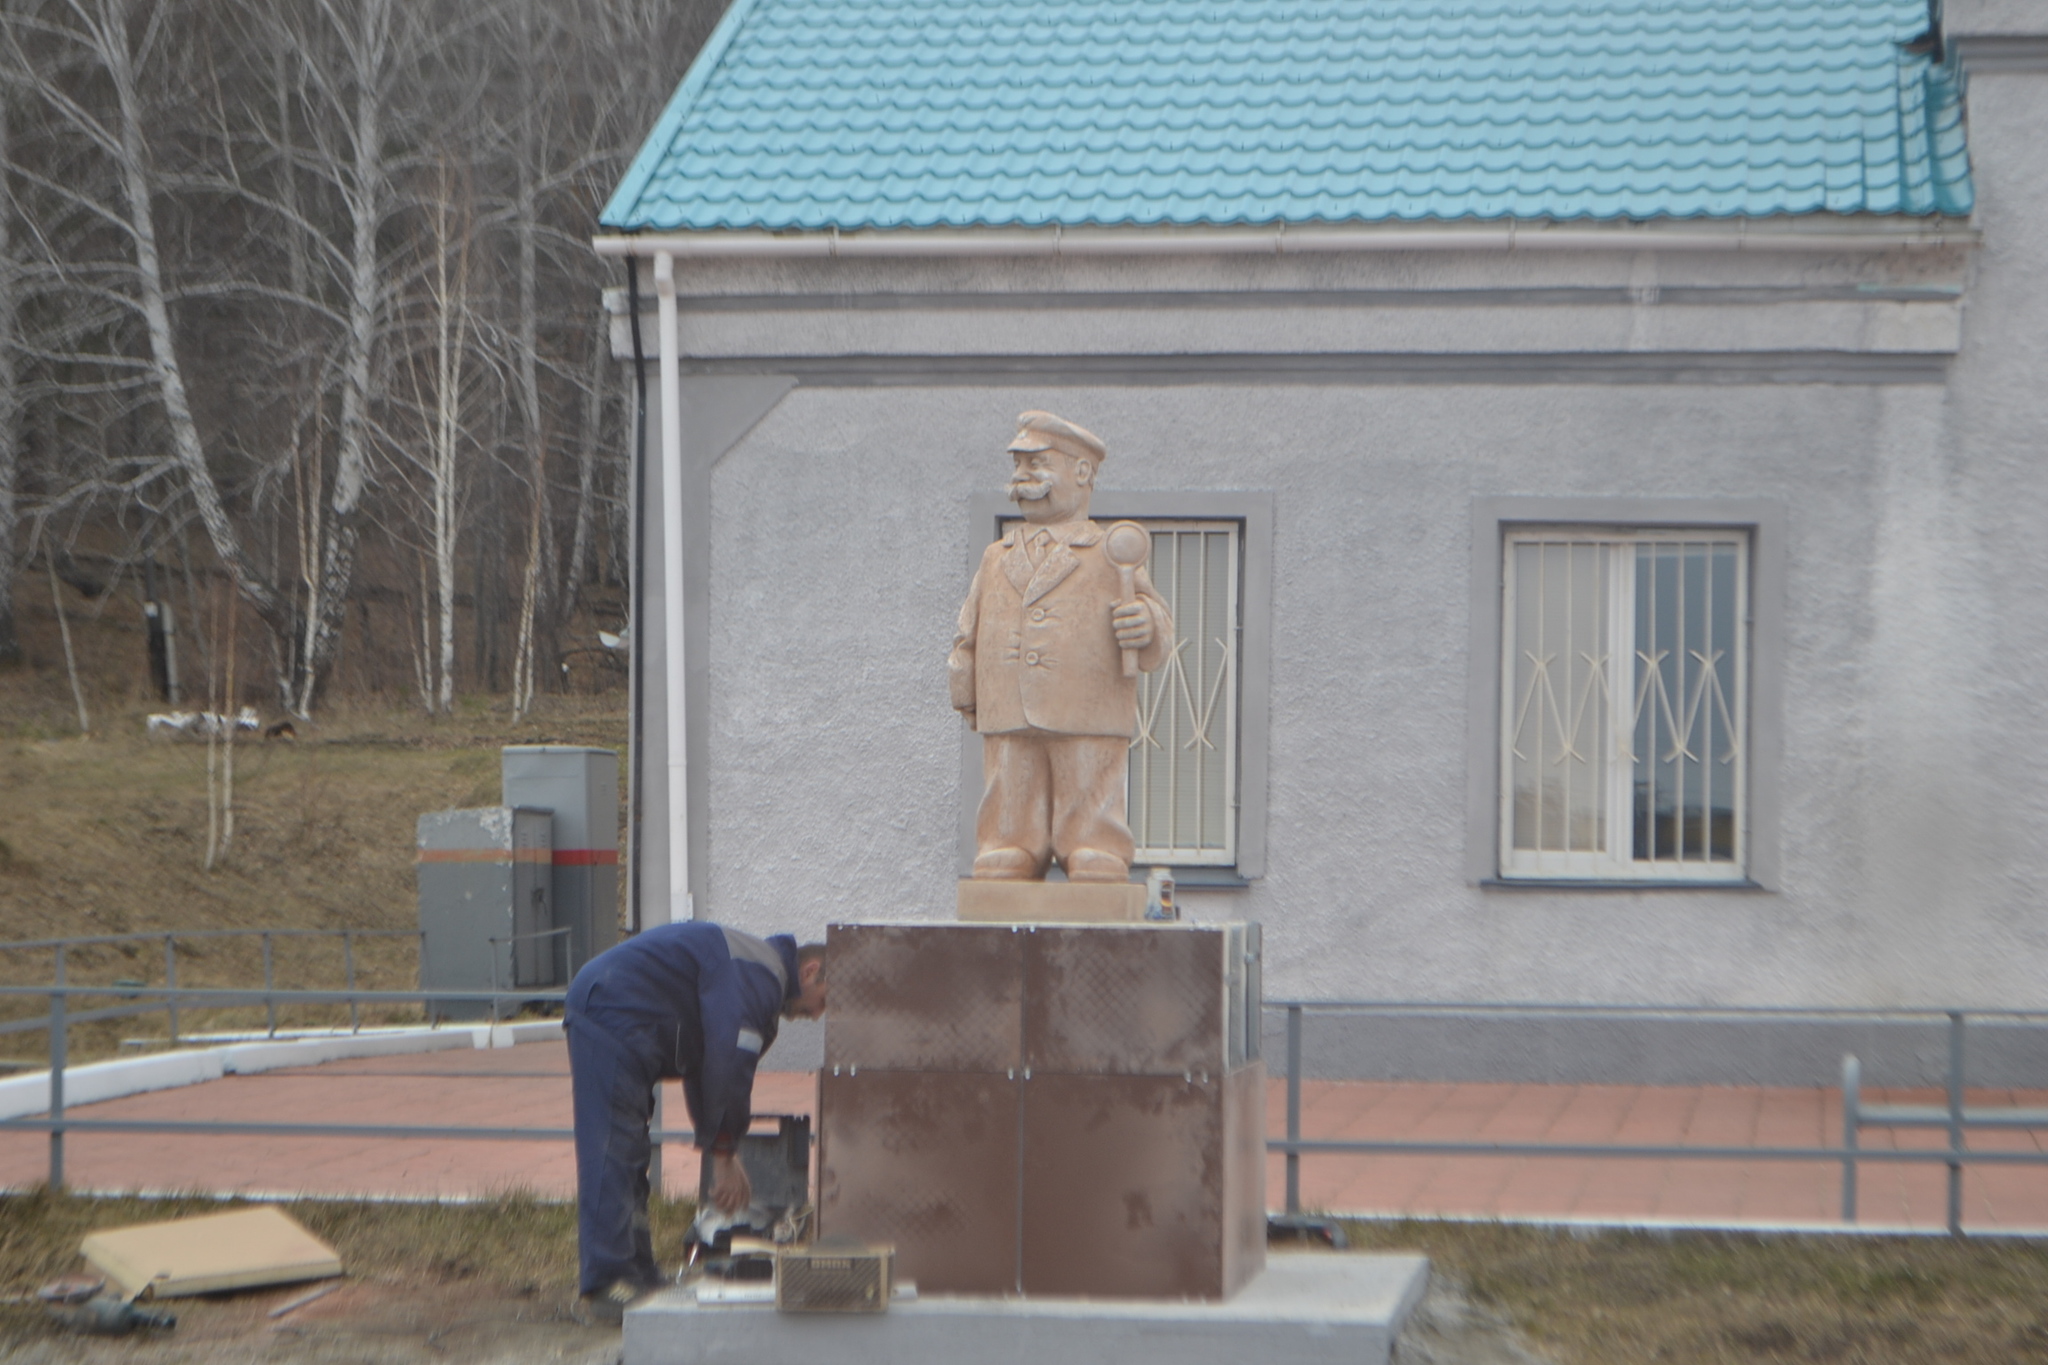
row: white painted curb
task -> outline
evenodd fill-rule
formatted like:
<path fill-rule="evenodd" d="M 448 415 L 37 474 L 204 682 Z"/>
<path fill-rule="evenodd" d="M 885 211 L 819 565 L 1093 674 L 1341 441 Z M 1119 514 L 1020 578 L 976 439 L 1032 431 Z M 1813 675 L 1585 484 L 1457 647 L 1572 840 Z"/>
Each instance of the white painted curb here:
<path fill-rule="evenodd" d="M 223 1063 L 216 1049 L 96 1063 L 65 1070 L 65 1106 L 87 1104 L 147 1091 L 179 1087 L 222 1077 Z M 0 1081 L 0 1118 L 12 1118 L 45 1112 L 49 1106 L 49 1076 L 47 1070 Z"/>
<path fill-rule="evenodd" d="M 224 1071 L 230 1074 L 254 1074 L 280 1068 L 316 1065 L 350 1058 L 436 1051 L 474 1046 L 474 1029 L 450 1029 L 423 1033 L 398 1033 L 382 1035 L 232 1044 L 209 1050 L 219 1054 Z"/>
<path fill-rule="evenodd" d="M 506 1047 L 561 1038 L 563 1025 L 557 1020 L 495 1025 L 470 1026 L 231 1045 L 69 1067 L 65 1071 L 65 1105 L 71 1107 L 218 1079 L 228 1074 L 253 1074 L 281 1068 L 311 1066 L 343 1059 L 467 1048 Z M 45 1071 L 0 1080 L 0 1120 L 45 1113 L 49 1107 L 49 1077 Z"/>
<path fill-rule="evenodd" d="M 478 1049 L 515 1046 L 523 1043 L 558 1040 L 564 1036 L 562 1020 L 541 1020 L 491 1026 L 479 1026 L 470 1030 L 474 1036 L 474 1046 Z"/>

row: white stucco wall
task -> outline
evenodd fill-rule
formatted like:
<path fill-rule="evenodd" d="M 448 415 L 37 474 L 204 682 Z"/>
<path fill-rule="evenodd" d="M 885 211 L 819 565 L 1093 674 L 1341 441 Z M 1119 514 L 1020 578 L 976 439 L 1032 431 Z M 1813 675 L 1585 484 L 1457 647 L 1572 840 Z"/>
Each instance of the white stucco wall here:
<path fill-rule="evenodd" d="M 2000 73 L 1971 81 L 1978 247 L 1881 256 L 1642 253 L 1109 263 L 994 261 L 684 265 L 686 353 L 715 370 L 772 373 L 833 357 L 998 355 L 1181 358 L 1250 353 L 1452 356 L 1471 370 L 1464 382 L 1235 382 L 1061 372 L 1049 379 L 918 378 L 914 361 L 805 377 L 719 460 L 709 478 L 707 873 L 701 912 L 754 929 L 814 933 L 837 917 L 952 917 L 961 724 L 947 707 L 943 663 L 970 556 L 968 498 L 1000 486 L 1015 412 L 1049 407 L 1106 437 L 1105 489 L 1271 490 L 1274 505 L 1268 873 L 1244 889 L 1183 891 L 1191 915 L 1264 922 L 1268 995 L 1788 1005 L 2048 1005 L 2048 824 L 2048 138 L 2048 74 Z M 1504 496 L 1776 499 L 1787 517 L 1784 604 L 1778 880 L 1771 890 L 1548 891 L 1473 884 L 1465 803 L 1472 499 Z M 1935 358 L 1919 372 L 1811 383 L 1738 382 L 1725 370 L 1636 383 L 1620 360 L 1661 354 Z M 1486 358 L 1561 354 L 1617 357 L 1614 373 L 1506 383 Z M 1105 295 L 1234 292 L 1273 300 L 1151 310 L 1101 303 Z M 1315 291 L 1377 291 L 1381 301 L 1325 307 Z"/>
<path fill-rule="evenodd" d="M 1972 539 L 1945 526 L 1962 514 L 1928 493 L 1945 396 L 1934 386 L 1545 386 L 1473 387 L 797 390 L 724 460 L 714 478 L 710 903 L 716 915 L 819 925 L 833 916 L 951 914 L 959 723 L 946 705 L 942 662 L 964 580 L 968 496 L 996 483 L 1013 410 L 1039 404 L 1089 423 L 1112 442 L 1106 486 L 1275 490 L 1269 874 L 1247 890 L 1183 892 L 1191 914 L 1260 918 L 1267 926 L 1268 991 L 1279 994 L 1822 1004 L 1962 999 L 2036 1003 L 2048 942 L 2028 904 L 1982 887 L 1958 841 L 1999 814 L 1972 738 L 1998 720 L 1979 718 L 1971 628 L 1984 569 Z M 1466 883 L 1465 792 L 1469 499 L 1500 494 L 1772 497 L 1790 508 L 1782 890 L 1567 893 L 1483 889 Z M 2041 849 L 2005 839 L 2006 875 L 2036 873 Z"/>

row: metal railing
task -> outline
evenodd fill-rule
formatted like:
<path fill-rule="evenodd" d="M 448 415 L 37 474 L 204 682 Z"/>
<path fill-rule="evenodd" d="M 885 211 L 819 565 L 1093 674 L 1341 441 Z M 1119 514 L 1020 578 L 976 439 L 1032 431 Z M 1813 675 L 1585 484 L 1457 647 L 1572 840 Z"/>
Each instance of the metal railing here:
<path fill-rule="evenodd" d="M 1845 1055 L 1842 1063 L 1843 1147 L 1850 1152 L 1860 1151 L 1860 1130 L 1866 1127 L 1943 1129 L 1947 1138 L 1944 1163 L 1947 1168 L 1947 1225 L 1951 1234 L 1962 1236 L 1963 1164 L 1973 1158 L 1966 1145 L 1966 1130 L 2048 1130 L 2048 1109 L 2019 1106 L 1967 1106 L 1964 1099 L 1966 1011 L 1947 1011 L 1948 1062 L 1943 1106 L 1863 1103 L 1861 1063 L 1854 1054 Z M 1852 1224 L 1858 1220 L 1858 1188 L 1855 1158 L 1844 1159 L 1842 1178 L 1842 1219 Z"/>
<path fill-rule="evenodd" d="M 1863 1162 L 1942 1164 L 1948 1171 L 1947 1232 L 1956 1237 L 1967 1235 L 1962 1220 L 1964 1165 L 2048 1165 L 2048 1150 L 1972 1150 L 1965 1142 L 1966 1129 L 2048 1130 L 2048 1109 L 1964 1106 L 1965 1030 L 1969 1018 L 2043 1021 L 2048 1013 L 2037 1010 L 1595 1006 L 1364 1001 L 1266 1001 L 1263 1010 L 1286 1016 L 1285 1137 L 1267 1141 L 1267 1151 L 1285 1154 L 1285 1215 L 1301 1218 L 1300 1161 L 1303 1155 L 1423 1155 L 1746 1161 L 1833 1162 L 1841 1164 L 1843 1222 L 1856 1222 L 1857 1168 Z M 1865 1105 L 1860 1099 L 1861 1069 L 1854 1054 L 1843 1058 L 1844 1137 L 1840 1147 L 1737 1146 L 1624 1143 L 1558 1143 L 1385 1139 L 1305 1139 L 1302 1135 L 1303 1024 L 1306 1014 L 1444 1019 L 1529 1018 L 1800 1020 L 1922 1025 L 1944 1020 L 1949 1040 L 1945 1106 Z M 1861 1127 L 1942 1128 L 1949 1137 L 1945 1148 L 1862 1148 L 1856 1137 Z"/>
<path fill-rule="evenodd" d="M 53 1188 L 64 1184 L 66 1134 L 91 1132 L 253 1136 L 544 1141 L 572 1141 L 572 1128 L 143 1119 L 80 1119 L 66 1113 L 66 1072 L 71 1070 L 69 1029 L 83 1023 L 165 1013 L 172 1045 L 182 1040 L 181 1021 L 196 1011 L 264 1006 L 268 1036 L 276 1036 L 280 1006 L 347 1004 L 351 1031 L 360 1031 L 363 1007 L 418 1004 L 431 1014 L 438 1005 L 487 1003 L 487 1026 L 496 1026 L 504 1010 L 565 1001 L 565 989 L 498 985 L 493 956 L 493 990 L 373 990 L 358 988 L 355 943 L 361 937 L 423 938 L 416 930 L 225 929 L 189 931 L 151 931 L 0 943 L 0 951 L 51 953 L 51 979 L 48 985 L 0 985 L 0 1000 L 42 996 L 49 1001 L 46 1015 L 0 1021 L 0 1035 L 46 1030 L 49 1039 L 48 1108 L 42 1115 L 0 1119 L 0 1129 L 49 1134 L 48 1182 Z M 260 939 L 263 988 L 182 987 L 177 984 L 177 943 L 188 939 Z M 73 950 L 140 942 L 163 941 L 166 984 L 73 985 L 66 979 Z M 341 939 L 344 986 L 339 990 L 278 988 L 274 938 Z M 655 1129 L 654 1143 L 695 1141 L 692 1131 Z M 122 1003 L 76 1010 L 73 999 L 109 997 Z M 512 938 L 552 940 L 568 932 L 551 929 Z M 440 1027 L 438 1016 L 423 1027 Z"/>
<path fill-rule="evenodd" d="M 1948 1171 L 1948 1231 L 1962 1237 L 1962 1173 L 1965 1165 L 2048 1165 L 2048 1150 L 1971 1150 L 1964 1139 L 1968 1129 L 2048 1129 L 2048 1109 L 1965 1106 L 1965 1028 L 1970 1018 L 2043 1021 L 2048 1012 L 2016 1010 L 1912 1010 L 1447 1004 L 1420 1002 L 1268 1001 L 1262 1009 L 1285 1015 L 1285 1135 L 1265 1145 L 1285 1158 L 1286 1216 L 1301 1217 L 1300 1162 L 1303 1155 L 1390 1155 L 1831 1162 L 1842 1166 L 1843 1222 L 1856 1220 L 1857 1168 L 1863 1162 L 1942 1164 Z M 1919 1024 L 1944 1020 L 1949 1040 L 1945 1106 L 1866 1105 L 1861 1101 L 1861 1065 L 1852 1054 L 1843 1059 L 1844 1139 L 1839 1147 L 1507 1142 L 1397 1139 L 1307 1139 L 1302 1136 L 1303 1031 L 1309 1015 L 1460 1020 L 1530 1018 L 1805 1020 Z M 361 1005 L 488 1002 L 493 1023 L 501 1005 L 563 1002 L 567 992 L 529 987 L 487 991 L 357 990 L 351 951 L 345 990 L 276 989 L 273 957 L 266 951 L 263 989 L 135 985 L 76 986 L 66 983 L 67 949 L 73 945 L 164 938 L 311 933 L 411 935 L 411 931 L 230 931 L 120 935 L 0 945 L 0 949 L 53 948 L 53 978 L 48 985 L 0 986 L 0 999 L 41 996 L 49 1000 L 48 1015 L 0 1023 L 0 1034 L 47 1028 L 49 1039 L 49 1106 L 44 1116 L 0 1119 L 0 1130 L 39 1131 L 50 1134 L 49 1184 L 64 1183 L 64 1138 L 70 1131 L 376 1139 L 573 1140 L 573 1128 L 73 1118 L 67 1115 L 65 1097 L 69 1029 L 73 1024 L 164 1011 L 175 1021 L 179 1012 L 264 1005 L 274 1035 L 278 1005 L 347 1004 L 358 1028 Z M 1857 1134 L 1862 1127 L 1944 1128 L 1949 1142 L 1941 1148 L 1877 1149 L 1860 1146 Z M 85 1010 L 71 1008 L 73 998 L 113 996 L 125 1003 Z M 691 1131 L 655 1128 L 653 1144 L 694 1141 Z"/>
<path fill-rule="evenodd" d="M 280 938 L 341 940 L 346 987 L 353 992 L 357 979 L 356 941 L 365 938 L 409 938 L 421 944 L 425 935 L 419 930 L 323 929 L 214 929 L 208 930 L 152 931 L 0 942 L 0 952 L 50 952 L 53 956 L 53 981 L 60 986 L 64 982 L 66 959 L 71 950 L 87 947 L 162 941 L 166 987 L 175 991 L 178 979 L 177 941 L 259 939 L 266 992 L 275 986 L 274 940 Z M 179 1005 L 175 994 L 169 1002 L 167 1019 L 170 1042 L 175 1046 L 181 1039 Z M 0 1034 L 39 1028 L 38 1020 L 0 1023 Z M 275 1002 L 266 1005 L 268 1032 L 276 1034 Z M 360 1029 L 360 1008 L 350 1001 L 351 1028 Z M 130 986 L 123 989 L 130 995 L 153 988 Z M 91 1017 L 118 1017 L 112 1014 L 99 1014 Z M 71 1022 L 85 1022 L 83 1016 Z"/>
<path fill-rule="evenodd" d="M 79 1119 L 66 1114 L 65 1082 L 69 1025 L 83 1020 L 128 1017 L 154 1010 L 246 1007 L 253 1004 L 422 1003 L 428 1001 L 505 1003 L 562 1002 L 567 992 L 530 989 L 499 991 L 406 991 L 245 989 L 194 987 L 72 986 L 65 983 L 63 956 L 58 956 L 55 982 L 37 986 L 0 986 L 0 998 L 41 995 L 50 999 L 48 1016 L 9 1022 L 8 1031 L 37 1027 L 48 1028 L 50 1041 L 48 1107 L 43 1116 L 0 1119 L 0 1131 L 47 1132 L 50 1141 L 48 1182 L 53 1189 L 64 1184 L 66 1134 L 76 1132 L 141 1133 L 378 1139 L 440 1139 L 570 1141 L 573 1128 L 137 1119 Z M 76 997 L 114 996 L 129 998 L 141 993 L 152 1000 L 74 1012 L 69 1003 Z M 660 1129 L 650 1134 L 655 1143 L 695 1141 L 692 1131 Z"/>

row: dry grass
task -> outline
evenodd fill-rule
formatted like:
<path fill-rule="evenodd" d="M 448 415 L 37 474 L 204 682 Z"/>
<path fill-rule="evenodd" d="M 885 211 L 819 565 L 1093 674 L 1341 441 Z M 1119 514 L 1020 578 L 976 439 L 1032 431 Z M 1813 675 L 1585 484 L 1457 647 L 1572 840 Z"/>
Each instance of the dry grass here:
<path fill-rule="evenodd" d="M 237 752 L 237 830 L 231 855 L 211 872 L 202 869 L 207 832 L 204 744 L 149 740 L 143 718 L 157 703 L 104 686 L 91 695 L 94 733 L 78 736 L 60 666 L 0 671 L 0 941 L 166 929 L 227 928 L 413 929 L 417 925 L 413 864 L 414 822 L 421 811 L 497 803 L 501 744 L 547 742 L 625 746 L 624 695 L 542 697 L 537 711 L 515 726 L 501 699 L 463 698 L 454 717 L 429 719 L 402 705 L 330 708 L 289 742 L 243 741 Z M 179 943 L 180 985 L 256 985 L 262 981 L 260 946 L 248 941 Z M 93 948 L 70 957 L 68 978 L 77 984 L 162 983 L 165 971 L 160 943 Z M 340 942 L 275 942 L 276 981 L 283 987 L 336 988 L 344 982 Z M 415 954 L 410 939 L 386 938 L 358 942 L 358 982 L 367 988 L 413 989 Z M 81 1027 L 71 1037 L 79 1061 L 112 1054 L 122 1038 L 164 1034 L 161 1016 Z M 49 979 L 48 953 L 0 953 L 0 983 L 27 984 Z M 0 1035 L 0 1060 L 41 1057 L 43 1034 Z M 257 1010 L 184 1021 L 186 1029 L 257 1026 L 264 1016 Z M 42 1013 L 39 1001 L 0 1001 L 0 1018 Z M 89 630 L 75 625 L 89 651 L 120 653 Z M 343 1022 L 344 1011 L 282 1019 L 303 1024 Z M 366 1023 L 417 1018 L 416 1008 L 374 1014 Z"/>
<path fill-rule="evenodd" d="M 513 1192 L 491 1201 L 459 1204 L 299 1199 L 283 1206 L 294 1218 L 335 1247 L 351 1277 L 427 1283 L 474 1283 L 481 1291 L 549 1295 L 574 1293 L 576 1273 L 575 1206 Z M 80 1272 L 79 1242 L 90 1231 L 227 1211 L 246 1204 L 205 1197 L 154 1199 L 79 1196 L 39 1190 L 0 1196 L 0 1296 L 19 1297 L 55 1276 Z M 657 1198 L 650 1209 L 658 1255 L 673 1264 L 694 1211 L 691 1201 Z"/>
<path fill-rule="evenodd" d="M 1638 1365 L 1651 1360 L 1716 1365 L 1756 1362 L 1840 1362 L 1844 1365 L 2003 1365 L 2048 1359 L 2048 1246 L 2014 1241 L 1713 1234 L 1579 1233 L 1494 1224 L 1412 1222 L 1351 1225 L 1355 1243 L 1370 1249 L 1422 1251 L 1468 1285 L 1472 1298 L 1505 1312 L 1544 1354 L 1572 1365 Z"/>
<path fill-rule="evenodd" d="M 529 1313 L 537 1320 L 562 1317 L 576 1290 L 575 1207 L 511 1192 L 494 1201 L 466 1204 L 396 1203 L 302 1200 L 284 1206 L 292 1216 L 336 1248 L 350 1281 L 428 1292 L 429 1314 L 447 1324 L 483 1304 L 493 1314 Z M 66 1335 L 20 1298 L 51 1278 L 85 1270 L 77 1246 L 90 1231 L 225 1211 L 243 1205 L 200 1197 L 164 1199 L 92 1198 L 38 1191 L 0 1197 L 0 1298 L 16 1302 L 0 1309 L 0 1359 L 33 1342 L 61 1343 Z M 657 1198 L 650 1210 L 658 1255 L 672 1265 L 694 1210 L 691 1203 Z M 208 1319 L 239 1311 L 239 1295 L 219 1295 L 174 1304 L 182 1322 L 173 1346 L 197 1330 L 204 1336 Z M 367 1347 L 346 1359 L 384 1359 L 390 1352 Z M 147 1353 L 151 1339 L 143 1338 L 134 1347 Z"/>
<path fill-rule="evenodd" d="M 1411 1222 L 1353 1224 L 1354 1243 L 1364 1249 L 1418 1251 L 1465 1284 L 1474 1299 L 1509 1316 L 1539 1353 L 1560 1365 L 1635 1365 L 1655 1361 L 1717 1365 L 1757 1362 L 1839 1362 L 1843 1365 L 1986 1365 L 2048 1360 L 2048 1248 L 2012 1241 L 1558 1231 L 1496 1224 Z M 493 1202 L 459 1205 L 300 1200 L 287 1206 L 292 1215 L 337 1248 L 352 1279 L 443 1288 L 479 1297 L 558 1304 L 574 1292 L 574 1207 L 510 1193 Z M 204 1198 L 157 1200 L 88 1198 L 37 1191 L 0 1198 L 0 1297 L 23 1295 L 46 1279 L 78 1270 L 77 1243 L 90 1230 L 224 1210 L 232 1205 Z M 657 1255 L 672 1266 L 693 1210 L 686 1201 L 658 1201 L 652 1211 Z M 45 1330 L 34 1313 L 0 1314 L 0 1349 Z"/>

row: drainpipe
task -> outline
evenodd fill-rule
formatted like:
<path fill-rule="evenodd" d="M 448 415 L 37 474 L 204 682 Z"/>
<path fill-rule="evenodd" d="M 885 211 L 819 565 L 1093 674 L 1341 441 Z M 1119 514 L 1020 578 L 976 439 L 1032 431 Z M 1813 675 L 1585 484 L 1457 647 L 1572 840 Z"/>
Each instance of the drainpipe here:
<path fill-rule="evenodd" d="M 661 455 L 663 471 L 663 573 L 664 577 L 669 898 L 668 921 L 679 922 L 695 918 L 690 888 L 687 764 L 688 709 L 685 688 L 685 637 L 682 426 L 680 407 L 680 338 L 672 252 L 660 251 L 653 256 L 658 311 L 659 380 L 661 396 Z"/>
<path fill-rule="evenodd" d="M 632 487 L 630 496 L 629 681 L 628 818 L 626 822 L 626 867 L 629 932 L 637 934 L 644 926 L 640 855 L 644 846 L 642 812 L 647 776 L 642 770 L 644 760 L 646 687 L 642 665 L 648 657 L 646 605 L 648 598 L 645 560 L 647 501 L 647 381 L 641 322 L 641 298 L 637 256 L 626 257 L 629 311 L 628 318 L 633 361 L 634 401 L 632 436 Z"/>

